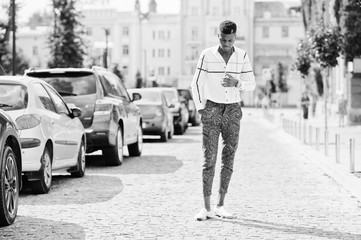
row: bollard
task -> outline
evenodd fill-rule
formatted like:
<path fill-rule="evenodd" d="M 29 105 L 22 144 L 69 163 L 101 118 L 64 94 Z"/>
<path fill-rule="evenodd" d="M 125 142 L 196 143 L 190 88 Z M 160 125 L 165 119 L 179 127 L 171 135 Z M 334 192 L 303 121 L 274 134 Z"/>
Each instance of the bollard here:
<path fill-rule="evenodd" d="M 324 138 L 325 152 L 325 156 L 328 156 L 328 131 L 329 130 L 325 129 L 324 134 Z"/>
<path fill-rule="evenodd" d="M 309 126 L 309 145 L 312 145 L 312 137 L 313 131 L 312 126 Z"/>
<path fill-rule="evenodd" d="M 316 128 L 316 140 L 315 138 L 316 142 L 316 150 L 319 150 L 319 144 L 320 130 L 319 128 Z"/>
<path fill-rule="evenodd" d="M 336 134 L 335 137 L 335 143 L 336 159 L 336 163 L 340 163 L 340 134 Z"/>
<path fill-rule="evenodd" d="M 355 158 L 355 140 L 356 139 L 352 138 L 350 140 L 350 171 L 352 174 L 355 170 L 354 164 Z"/>
<path fill-rule="evenodd" d="M 306 121 L 304 121 L 303 128 L 303 141 L 306 145 L 307 143 L 306 137 L 307 138 L 306 136 L 307 132 L 307 128 Z"/>

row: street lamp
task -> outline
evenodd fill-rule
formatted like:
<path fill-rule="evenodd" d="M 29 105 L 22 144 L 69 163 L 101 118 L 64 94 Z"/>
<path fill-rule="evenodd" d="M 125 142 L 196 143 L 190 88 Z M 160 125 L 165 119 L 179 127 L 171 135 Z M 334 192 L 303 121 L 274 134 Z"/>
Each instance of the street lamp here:
<path fill-rule="evenodd" d="M 146 78 L 146 50 L 144 50 L 142 48 L 142 21 L 145 20 L 149 20 L 149 12 L 143 13 L 140 11 L 140 7 L 138 5 L 138 11 L 139 29 L 139 55 L 140 69 L 141 71 L 142 61 L 142 52 L 144 51 L 144 57 L 145 55 L 144 64 L 144 74 L 143 79 L 144 77 L 144 83 L 146 84 L 147 79 Z M 139 2 L 138 3 L 139 5 Z"/>
<path fill-rule="evenodd" d="M 108 43 L 109 29 L 105 28 L 104 27 L 105 35 L 105 48 L 103 58 L 103 64 L 104 68 L 107 68 L 108 64 L 107 65 L 108 51 Z"/>
<path fill-rule="evenodd" d="M 16 73 L 16 34 L 15 17 L 16 13 L 15 0 L 12 0 L 12 30 L 13 34 L 12 39 L 13 44 L 12 45 L 12 74 L 15 75 Z"/>

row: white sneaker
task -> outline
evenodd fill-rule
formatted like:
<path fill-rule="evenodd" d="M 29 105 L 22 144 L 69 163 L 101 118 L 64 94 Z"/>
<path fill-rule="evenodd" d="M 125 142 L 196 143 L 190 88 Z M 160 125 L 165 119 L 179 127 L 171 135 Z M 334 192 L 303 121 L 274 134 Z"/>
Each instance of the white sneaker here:
<path fill-rule="evenodd" d="M 231 219 L 236 218 L 236 216 L 225 209 L 224 206 L 218 207 L 216 206 L 213 211 L 216 216 L 224 218 Z"/>
<path fill-rule="evenodd" d="M 210 218 L 214 218 L 214 215 L 212 211 L 208 211 L 204 208 L 202 208 L 199 213 L 194 216 L 195 220 L 199 221 L 203 221 Z"/>

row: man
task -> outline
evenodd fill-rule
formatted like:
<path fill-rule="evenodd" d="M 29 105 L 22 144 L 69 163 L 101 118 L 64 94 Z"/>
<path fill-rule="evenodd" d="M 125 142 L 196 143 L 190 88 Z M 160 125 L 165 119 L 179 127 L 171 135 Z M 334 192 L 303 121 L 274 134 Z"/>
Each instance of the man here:
<path fill-rule="evenodd" d="M 255 88 L 255 81 L 248 55 L 244 50 L 233 46 L 236 39 L 236 33 L 237 27 L 235 23 L 227 20 L 220 23 L 218 36 L 220 44 L 206 49 L 201 53 L 192 82 L 192 93 L 198 111 L 201 115 L 203 144 L 202 145 L 204 161 L 202 174 L 203 186 L 204 206 L 194 218 L 200 221 L 216 216 L 227 218 L 232 218 L 235 216 L 224 208 L 224 201 L 233 170 L 234 157 L 237 149 L 239 139 L 240 123 L 242 116 L 240 91 L 253 91 Z M 210 200 L 217 156 L 218 144 L 218 140 L 221 133 L 223 142 L 219 195 L 217 204 L 212 213 L 210 205 Z"/>

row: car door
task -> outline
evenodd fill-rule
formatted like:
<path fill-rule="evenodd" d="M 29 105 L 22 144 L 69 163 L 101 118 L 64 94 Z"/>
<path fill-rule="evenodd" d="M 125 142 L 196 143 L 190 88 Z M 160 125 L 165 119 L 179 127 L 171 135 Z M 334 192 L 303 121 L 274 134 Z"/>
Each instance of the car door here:
<path fill-rule="evenodd" d="M 60 116 L 61 120 L 65 126 L 66 130 L 66 145 L 67 151 L 63 154 L 64 158 L 64 160 L 67 159 L 74 158 L 78 151 L 78 147 L 80 142 L 81 129 L 77 129 L 75 121 L 74 119 L 70 117 L 70 112 L 66 104 L 56 91 L 47 85 L 45 85 L 46 90 L 47 90 L 51 97 L 55 105 L 57 111 Z M 68 164 L 64 163 L 62 163 L 66 165 Z"/>
<path fill-rule="evenodd" d="M 114 96 L 118 101 L 118 106 L 119 110 L 123 112 L 123 120 L 124 128 L 123 132 L 124 142 L 126 144 L 128 144 L 133 141 L 136 137 L 136 129 L 134 123 L 134 118 L 131 107 L 131 102 L 128 95 L 125 95 L 122 91 L 121 86 L 120 88 L 120 83 L 115 75 L 109 72 L 104 73 L 104 77 L 108 80 L 112 87 Z"/>
<path fill-rule="evenodd" d="M 48 122 L 49 122 L 49 126 L 47 126 L 50 137 L 53 141 L 53 169 L 57 166 L 61 165 L 61 161 L 67 157 L 69 151 L 67 145 L 68 136 L 66 124 L 67 121 L 65 117 L 57 112 L 56 105 L 45 88 L 41 83 L 34 83 L 34 89 L 37 95 L 40 99 L 42 103 L 45 108 L 44 113 L 41 117 Z"/>

